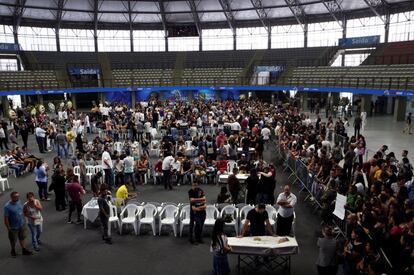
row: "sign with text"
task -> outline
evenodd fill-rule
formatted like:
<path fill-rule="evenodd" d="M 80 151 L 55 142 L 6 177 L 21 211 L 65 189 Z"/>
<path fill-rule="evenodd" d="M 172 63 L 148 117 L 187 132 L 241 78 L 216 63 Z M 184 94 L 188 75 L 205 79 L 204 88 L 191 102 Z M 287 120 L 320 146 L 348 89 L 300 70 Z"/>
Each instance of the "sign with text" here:
<path fill-rule="evenodd" d="M 0 43 L 0 51 L 11 51 L 13 52 L 18 51 L 20 50 L 20 46 L 19 44 L 11 43 Z"/>
<path fill-rule="evenodd" d="M 338 44 L 340 46 L 347 46 L 366 45 L 374 45 L 380 43 L 380 37 L 378 34 L 377 36 L 373 36 L 357 37 L 343 38 L 339 39 Z"/>
<path fill-rule="evenodd" d="M 100 74 L 100 69 L 98 68 L 69 68 L 68 70 L 70 75 L 95 75 Z"/>

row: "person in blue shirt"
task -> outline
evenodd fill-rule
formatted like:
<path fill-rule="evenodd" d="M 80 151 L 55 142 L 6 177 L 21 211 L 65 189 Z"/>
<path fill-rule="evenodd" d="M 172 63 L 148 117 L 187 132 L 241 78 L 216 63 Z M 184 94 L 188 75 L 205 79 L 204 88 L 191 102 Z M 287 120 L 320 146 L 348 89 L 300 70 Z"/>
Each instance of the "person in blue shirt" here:
<path fill-rule="evenodd" d="M 38 194 L 39 192 L 39 197 L 42 201 L 43 200 L 49 201 L 47 188 L 48 176 L 48 171 L 49 169 L 46 163 L 44 163 L 40 160 L 39 160 L 34 170 L 36 177 L 35 181 L 38 186 L 39 189 Z"/>
<path fill-rule="evenodd" d="M 20 196 L 18 192 L 12 192 L 10 196 L 11 200 L 5 204 L 4 209 L 4 223 L 7 229 L 10 243 L 11 247 L 11 256 L 16 258 L 17 254 L 15 248 L 17 240 L 18 240 L 21 247 L 23 255 L 32 255 L 32 252 L 26 248 L 25 243 L 27 228 L 25 220 L 23 213 L 23 206 L 19 200 L 19 196 Z"/>

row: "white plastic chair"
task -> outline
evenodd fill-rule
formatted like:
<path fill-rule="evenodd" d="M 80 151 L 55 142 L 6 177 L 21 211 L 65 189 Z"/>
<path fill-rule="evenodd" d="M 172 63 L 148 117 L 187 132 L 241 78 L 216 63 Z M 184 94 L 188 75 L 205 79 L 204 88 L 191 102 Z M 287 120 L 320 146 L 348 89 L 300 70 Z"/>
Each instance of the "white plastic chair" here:
<path fill-rule="evenodd" d="M 2 192 L 5 192 L 6 189 L 10 189 L 10 186 L 7 178 L 3 178 L 0 173 L 0 183 Z"/>
<path fill-rule="evenodd" d="M 180 237 L 182 237 L 182 233 L 184 226 L 189 226 L 190 222 L 190 205 L 186 205 L 181 209 L 180 216 Z"/>
<path fill-rule="evenodd" d="M 137 221 L 138 227 L 137 229 L 139 235 L 140 232 L 140 229 L 142 224 L 147 224 L 151 225 L 154 237 L 156 234 L 155 217 L 157 213 L 157 207 L 152 204 L 146 204 L 142 207 L 142 211 L 139 213 L 138 218 L 138 223 Z"/>
<path fill-rule="evenodd" d="M 206 210 L 206 217 L 204 225 L 209 226 L 214 226 L 216 220 L 220 215 L 220 214 L 217 208 L 213 205 L 207 205 Z"/>
<path fill-rule="evenodd" d="M 111 204 L 110 207 L 110 214 L 108 222 L 108 236 L 111 236 L 111 226 L 113 222 L 115 225 L 115 227 L 119 227 L 120 221 L 118 217 L 117 211 L 117 207 Z"/>
<path fill-rule="evenodd" d="M 268 214 L 270 224 L 273 228 L 274 232 L 276 232 L 276 227 L 277 211 L 272 205 L 268 204 L 266 206 L 266 210 Z"/>
<path fill-rule="evenodd" d="M 94 172 L 95 174 L 99 172 L 103 173 L 102 174 L 102 177 L 100 179 L 100 183 L 103 183 L 104 179 L 104 174 L 105 176 L 104 170 L 102 165 L 98 165 L 94 166 Z"/>
<path fill-rule="evenodd" d="M 79 180 L 80 178 L 80 166 L 74 166 L 73 171 L 74 175 L 78 176 Z"/>
<path fill-rule="evenodd" d="M 242 207 L 239 214 L 240 224 L 241 222 L 241 228 L 243 227 L 246 220 L 246 219 L 248 212 L 252 210 L 253 208 L 254 210 L 254 206 L 249 205 L 245 205 L 247 206 Z"/>
<path fill-rule="evenodd" d="M 123 149 L 123 143 L 118 141 L 119 142 L 115 142 L 114 145 L 114 150 L 118 151 L 116 152 L 121 152 Z"/>
<path fill-rule="evenodd" d="M 119 226 L 119 231 L 121 235 L 122 233 L 122 229 L 124 224 L 132 224 L 134 229 L 135 234 L 138 235 L 137 218 L 141 212 L 141 208 L 136 205 L 132 204 L 128 204 L 122 211 L 120 215 Z M 125 218 L 124 216 L 126 212 L 127 216 Z"/>
<path fill-rule="evenodd" d="M 165 205 L 161 211 L 159 215 L 160 220 L 159 225 L 159 235 L 161 235 L 161 230 L 163 225 L 171 226 L 173 230 L 175 238 L 177 234 L 177 230 L 176 226 L 178 219 L 179 209 L 177 206 L 173 205 Z"/>
<path fill-rule="evenodd" d="M 234 168 L 238 168 L 237 162 L 233 160 L 229 160 L 227 164 L 227 171 L 228 173 L 232 173 Z"/>
<path fill-rule="evenodd" d="M 238 234 L 238 209 L 233 205 L 227 205 L 222 208 L 220 215 L 221 218 L 223 218 L 227 215 L 231 215 L 232 219 L 232 221 L 228 223 L 227 224 L 227 221 L 225 225 L 232 226 L 234 227 L 236 235 Z"/>
<path fill-rule="evenodd" d="M 92 176 L 96 173 L 95 172 L 94 166 L 86 166 L 86 176 L 90 185 L 91 181 Z"/>

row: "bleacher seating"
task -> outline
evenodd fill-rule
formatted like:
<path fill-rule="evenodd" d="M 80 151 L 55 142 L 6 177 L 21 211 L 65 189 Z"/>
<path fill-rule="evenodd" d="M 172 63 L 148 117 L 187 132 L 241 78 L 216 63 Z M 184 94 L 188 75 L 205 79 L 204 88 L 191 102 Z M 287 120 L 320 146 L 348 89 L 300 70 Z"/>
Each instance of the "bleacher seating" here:
<path fill-rule="evenodd" d="M 366 64 L 374 65 L 379 65 L 402 64 L 414 64 L 414 41 L 406 41 L 404 42 L 395 42 L 386 44 L 382 44 L 369 58 L 368 56 L 368 62 Z"/>
<path fill-rule="evenodd" d="M 172 69 L 114 69 L 113 72 L 113 85 L 121 87 L 124 86 L 168 86 L 172 84 Z"/>
<path fill-rule="evenodd" d="M 215 85 L 229 85 L 240 84 L 241 78 L 240 80 L 240 75 L 244 68 L 196 68 L 192 69 L 187 67 L 184 71 L 181 83 L 184 85 L 202 85 L 206 86 Z"/>
<path fill-rule="evenodd" d="M 55 71 L 51 70 L 36 70 L 32 71 L 0 71 L 0 90 L 13 90 L 36 89 L 52 89 L 58 87 L 58 82 L 56 76 Z"/>
<path fill-rule="evenodd" d="M 370 88 L 386 89 L 409 90 L 414 90 L 414 65 L 405 64 L 403 65 L 383 65 L 369 66 L 365 65 L 353 67 L 300 67 L 294 68 L 291 76 L 279 80 L 279 84 L 316 86 L 335 87 L 347 87 Z"/>

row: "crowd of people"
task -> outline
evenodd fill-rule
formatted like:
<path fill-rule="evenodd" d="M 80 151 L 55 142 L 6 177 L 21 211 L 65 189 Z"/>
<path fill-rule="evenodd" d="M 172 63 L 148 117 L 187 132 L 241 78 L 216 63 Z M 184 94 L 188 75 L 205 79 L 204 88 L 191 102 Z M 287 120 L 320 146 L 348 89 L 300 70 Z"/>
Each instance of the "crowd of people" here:
<path fill-rule="evenodd" d="M 309 191 L 321 207 L 324 237 L 317 242 L 321 252 L 335 256 L 317 260 L 319 274 L 334 274 L 339 263 L 343 264 L 345 274 L 380 274 L 385 265 L 382 250 L 402 275 L 412 272 L 414 224 L 412 214 L 414 189 L 412 179 L 413 174 L 407 151 L 402 152 L 400 160 L 385 145 L 370 159 L 364 159 L 368 142 L 360 132 L 363 120 L 356 118 L 352 132 L 347 118 L 330 118 L 324 123 L 318 114 L 316 121 L 301 113 L 296 104 L 286 105 L 274 105 L 253 100 L 241 101 L 143 102 L 131 109 L 122 104 L 102 104 L 94 106 L 90 112 L 77 113 L 71 108 L 64 108 L 51 115 L 42 114 L 31 115 L 23 107 L 16 111 L 16 116 L 12 121 L 13 129 L 0 128 L 0 145 L 7 147 L 17 134 L 22 136 L 24 145 L 7 151 L 4 162 L 18 175 L 34 170 L 39 191 L 39 200 L 49 201 L 48 191 L 54 191 L 56 211 L 64 211 L 69 203 L 68 223 L 72 223 L 73 212 L 77 211 L 77 223 L 81 222 L 82 197 L 89 185 L 94 196 L 104 198 L 110 190 L 118 200 L 131 200 L 139 185 L 151 183 L 163 185 L 166 190 L 187 184 L 192 186 L 189 192 L 191 211 L 190 242 L 200 244 L 206 200 L 201 188 L 204 183 L 221 186 L 216 203 L 246 203 L 257 205 L 251 218 L 259 221 L 261 233 L 265 234 L 263 204 L 277 205 L 277 235 L 290 235 L 296 199 L 288 187 L 276 198 L 276 168 L 274 163 L 267 163 L 263 158 L 263 151 L 273 149 L 272 135 L 280 149 L 289 158 L 299 160 L 310 179 Z M 347 223 L 346 244 L 338 244 L 333 237 L 332 216 L 337 193 L 346 195 Z M 25 236 L 21 231 L 22 221 L 16 221 L 11 213 L 19 212 L 18 194 L 14 193 L 5 211 L 11 222 L 8 226 L 13 256 L 16 240 Z M 40 154 L 53 150 L 57 154 L 51 168 L 37 156 L 27 153 L 27 139 L 30 132 L 35 135 Z M 24 212 L 29 221 L 40 220 L 41 203 L 28 193 L 28 202 Z M 213 250 L 220 256 L 231 248 L 226 245 L 219 220 L 213 239 Z M 34 222 L 31 228 L 33 248 L 39 250 L 40 222 Z M 108 206 L 100 199 L 99 203 L 101 220 L 108 216 Z M 102 168 L 88 177 L 88 166 Z M 237 176 L 248 174 L 244 184 Z M 111 244 L 110 238 L 105 234 L 102 239 Z M 74 167 L 79 167 L 79 173 L 74 173 Z M 21 243 L 24 253 L 30 253 Z M 243 234 L 247 234 L 245 224 Z"/>

